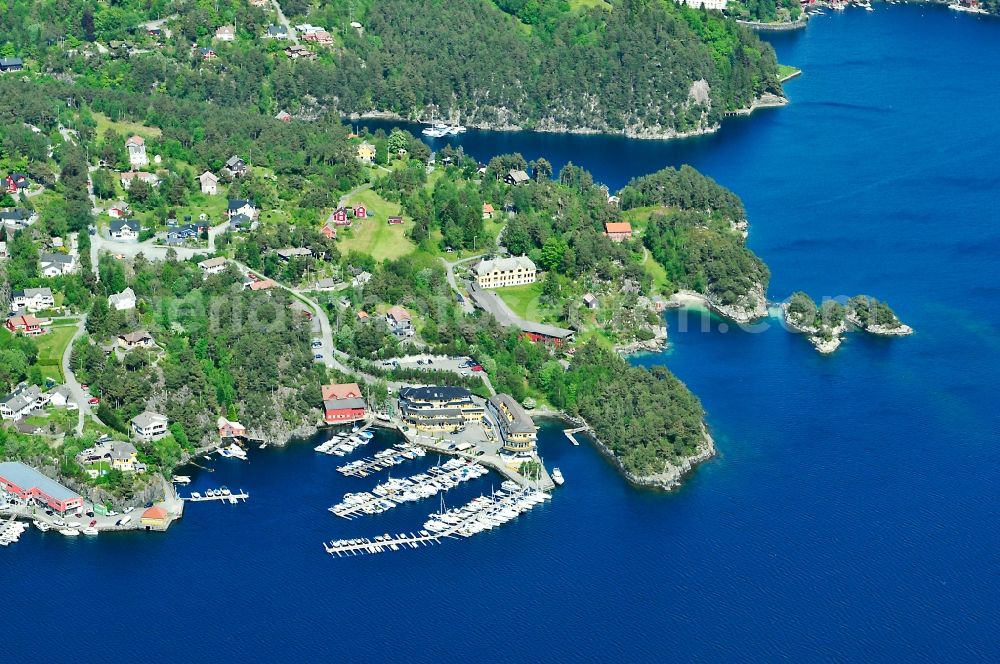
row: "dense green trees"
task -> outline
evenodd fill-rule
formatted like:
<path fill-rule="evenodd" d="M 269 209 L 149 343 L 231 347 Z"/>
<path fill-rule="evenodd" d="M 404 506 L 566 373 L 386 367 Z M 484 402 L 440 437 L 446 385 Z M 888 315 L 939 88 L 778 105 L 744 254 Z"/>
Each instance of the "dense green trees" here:
<path fill-rule="evenodd" d="M 552 403 L 572 414 L 578 414 L 589 423 L 598 439 L 611 450 L 629 472 L 640 477 L 664 472 L 666 466 L 677 463 L 679 458 L 693 453 L 704 442 L 703 409 L 698 399 L 674 376 L 664 367 L 654 367 L 649 370 L 631 366 L 616 353 L 591 341 L 578 349 L 568 370 L 562 372 L 558 364 L 546 364 L 538 379 Z"/>

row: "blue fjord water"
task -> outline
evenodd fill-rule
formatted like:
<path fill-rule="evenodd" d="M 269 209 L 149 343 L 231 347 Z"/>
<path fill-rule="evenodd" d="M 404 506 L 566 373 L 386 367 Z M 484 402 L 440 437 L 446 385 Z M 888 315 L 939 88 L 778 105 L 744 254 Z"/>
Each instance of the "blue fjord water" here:
<path fill-rule="evenodd" d="M 671 346 L 663 355 L 638 357 L 640 364 L 666 363 L 702 398 L 721 456 L 701 467 L 680 492 L 660 494 L 632 490 L 589 446 L 572 447 L 553 424 L 545 426 L 539 446 L 548 464 L 560 466 L 568 480 L 552 501 L 497 531 L 439 547 L 339 560 L 322 553 L 322 540 L 417 529 L 434 500 L 402 507 L 386 515 L 347 522 L 324 511 L 345 492 L 370 488 L 374 481 L 340 478 L 335 458 L 313 454 L 310 444 L 252 452 L 250 462 L 218 461 L 214 473 L 198 472 L 194 489 L 224 484 L 251 492 L 247 505 L 194 504 L 168 535 L 105 536 L 74 541 L 34 531 L 0 555 L 0 585 L 8 599 L 0 640 L 5 655 L 35 655 L 49 661 L 102 659 L 112 651 L 127 661 L 270 661 L 359 660 L 468 661 L 861 660 L 996 661 L 1000 617 L 997 376 L 1000 372 L 998 257 L 1000 63 L 1000 21 L 961 16 L 934 7 L 887 6 L 816 18 L 805 32 L 772 37 L 781 59 L 807 72 L 786 86 L 792 105 L 730 122 L 716 136 L 666 143 L 574 136 L 468 133 L 461 141 L 477 158 L 511 150 L 585 166 L 613 187 L 665 165 L 692 164 L 743 196 L 752 222 L 750 244 L 773 269 L 770 295 L 777 300 L 800 288 L 818 297 L 867 292 L 888 300 L 918 334 L 892 341 L 853 336 L 834 357 L 821 357 L 802 339 L 771 325 L 752 332 L 671 312 Z M 450 505 L 487 490 L 495 479 L 482 479 L 447 494 Z M 407 475 L 432 461 L 427 459 L 398 468 Z"/>

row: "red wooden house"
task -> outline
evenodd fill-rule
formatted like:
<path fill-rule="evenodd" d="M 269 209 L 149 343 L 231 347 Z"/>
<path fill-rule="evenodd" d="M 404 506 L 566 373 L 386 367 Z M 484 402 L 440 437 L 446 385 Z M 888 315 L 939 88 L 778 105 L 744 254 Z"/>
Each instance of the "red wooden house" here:
<path fill-rule="evenodd" d="M 324 419 L 326 423 L 331 424 L 346 423 L 365 419 L 366 404 L 361 394 L 361 390 L 357 383 L 348 383 L 340 384 L 323 385 L 321 389 L 324 408 Z"/>
<path fill-rule="evenodd" d="M 367 218 L 367 208 L 362 204 L 353 206 L 353 213 L 355 218 L 362 219 Z"/>
<path fill-rule="evenodd" d="M 329 216 L 328 222 L 331 221 L 336 225 L 341 226 L 348 226 L 351 224 L 351 220 L 348 216 L 346 208 L 340 207 Z"/>

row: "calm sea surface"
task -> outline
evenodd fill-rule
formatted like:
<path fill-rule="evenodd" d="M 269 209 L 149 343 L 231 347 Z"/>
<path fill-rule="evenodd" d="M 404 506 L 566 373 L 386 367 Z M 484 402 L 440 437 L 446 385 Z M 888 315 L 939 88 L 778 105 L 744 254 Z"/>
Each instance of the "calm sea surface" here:
<path fill-rule="evenodd" d="M 568 481 L 552 501 L 496 531 L 436 547 L 348 559 L 331 558 L 322 551 L 323 540 L 417 530 L 436 500 L 407 505 L 382 516 L 344 521 L 325 511 L 346 492 L 368 489 L 378 480 L 345 479 L 334 471 L 341 459 L 314 454 L 313 442 L 251 453 L 249 464 L 224 459 L 195 474 L 194 491 L 224 484 L 252 494 L 247 505 L 194 504 L 169 534 L 68 539 L 34 531 L 0 554 L 0 587 L 8 599 L 0 634 L 3 659 L 160 662 L 357 661 L 757 661 L 996 661 L 1000 636 L 1000 536 L 997 377 L 1000 373 L 1000 225 L 1000 132 L 1000 23 L 930 7 L 885 6 L 816 18 L 805 32 L 774 37 L 781 61 L 803 67 L 806 75 L 786 85 L 792 105 L 731 122 L 715 136 L 668 144 L 594 137 L 468 132 L 460 142 L 479 159 L 507 150 L 585 166 L 614 188 L 662 166 L 690 163 L 743 196 L 752 222 L 750 244 L 772 268 L 772 299 L 802 288 L 816 297 L 869 293 L 888 300 L 917 335 L 892 342 L 853 335 L 834 357 L 820 357 L 805 340 L 773 327 L 755 334 L 689 318 L 686 330 L 671 313 L 671 349 L 638 362 L 668 364 L 703 400 L 720 453 L 674 495 L 632 491 L 591 447 L 572 447 L 554 424 L 544 428 L 539 445 L 547 463 L 561 467 Z M 494 475 L 445 494 L 454 506 L 500 482 Z M 393 475 L 414 474 L 437 459 L 428 458 L 396 468 Z"/>

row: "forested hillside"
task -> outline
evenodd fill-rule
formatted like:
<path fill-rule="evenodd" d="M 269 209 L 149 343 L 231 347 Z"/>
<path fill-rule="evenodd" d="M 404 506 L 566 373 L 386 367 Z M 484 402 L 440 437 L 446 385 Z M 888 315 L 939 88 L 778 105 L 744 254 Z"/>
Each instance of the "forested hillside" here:
<path fill-rule="evenodd" d="M 282 2 L 286 14 L 326 28 L 332 42 L 326 46 L 304 41 L 314 57 L 291 60 L 283 51 L 289 42 L 263 38 L 268 25 L 277 20 L 270 6 L 257 7 L 241 1 L 181 2 L 174 0 L 126 0 L 86 2 L 10 0 L 0 19 L 4 55 L 25 57 L 31 69 L 93 88 L 165 93 L 176 99 L 194 100 L 273 114 L 284 108 L 313 119 L 328 113 L 347 115 L 388 112 L 419 119 L 449 118 L 468 125 L 617 132 L 648 136 L 666 136 L 714 127 L 727 111 L 745 107 L 764 92 L 780 93 L 774 51 L 751 32 L 716 13 L 691 9 L 667 0 L 631 0 L 572 9 L 569 3 L 549 1 L 397 0 Z M 235 41 L 212 40 L 217 27 L 235 26 Z M 150 36 L 145 22 L 165 16 L 164 31 Z M 198 49 L 211 47 L 210 57 Z M 349 27 L 357 19 L 363 28 Z"/>

